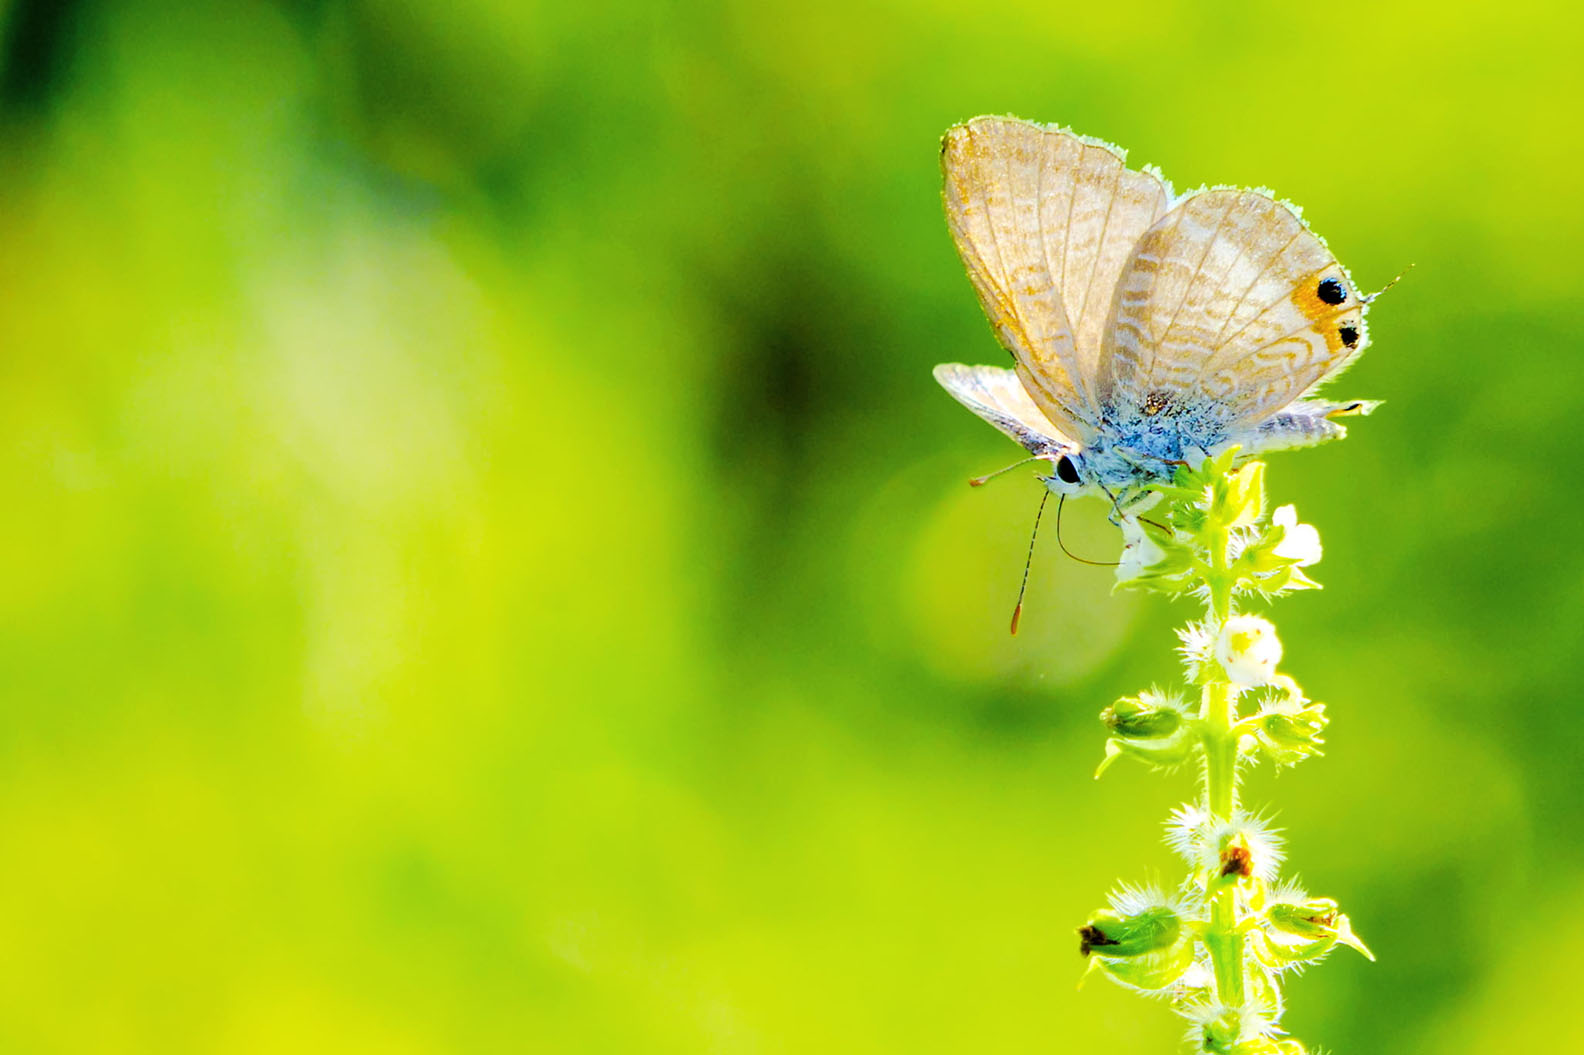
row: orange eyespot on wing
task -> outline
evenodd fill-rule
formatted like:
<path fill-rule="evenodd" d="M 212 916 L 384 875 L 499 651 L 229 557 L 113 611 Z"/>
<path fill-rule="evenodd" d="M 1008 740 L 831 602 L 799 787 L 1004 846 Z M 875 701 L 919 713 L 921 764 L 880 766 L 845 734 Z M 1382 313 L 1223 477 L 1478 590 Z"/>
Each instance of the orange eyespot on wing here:
<path fill-rule="evenodd" d="M 1348 281 L 1339 268 L 1328 268 L 1322 272 L 1299 281 L 1292 293 L 1292 302 L 1304 316 L 1314 321 L 1328 317 L 1341 307 L 1358 302 L 1352 295 Z"/>
<path fill-rule="evenodd" d="M 1183 200 L 1143 235 L 1120 280 L 1100 365 L 1099 388 L 1102 401 L 1150 414 L 1152 404 L 1204 410 L 1208 404 L 1230 429 L 1261 421 L 1349 363 L 1365 346 L 1364 304 L 1342 266 L 1292 209 L 1262 192 L 1219 189 L 1197 193 Z"/>

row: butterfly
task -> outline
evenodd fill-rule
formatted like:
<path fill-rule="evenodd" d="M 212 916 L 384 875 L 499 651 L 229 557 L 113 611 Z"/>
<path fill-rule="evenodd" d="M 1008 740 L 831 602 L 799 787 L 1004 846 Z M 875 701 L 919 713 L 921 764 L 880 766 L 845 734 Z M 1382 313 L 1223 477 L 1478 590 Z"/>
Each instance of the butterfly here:
<path fill-rule="evenodd" d="M 1116 518 L 1153 483 L 1171 478 L 1177 466 L 1239 447 L 1241 457 L 1324 442 L 1346 435 L 1337 418 L 1371 412 L 1377 402 L 1314 399 L 1314 389 L 1357 359 L 1368 343 L 1365 315 L 1372 297 L 1361 296 L 1348 273 L 1292 207 L 1265 191 L 1213 187 L 1178 196 L 1155 168 L 1128 169 L 1121 149 L 1065 129 L 1006 117 L 981 117 L 950 129 L 942 141 L 943 201 L 953 240 L 1000 342 L 1016 361 L 1014 369 L 942 363 L 933 374 L 953 397 L 1052 467 L 1042 481 L 1055 494 L 1106 493 Z"/>

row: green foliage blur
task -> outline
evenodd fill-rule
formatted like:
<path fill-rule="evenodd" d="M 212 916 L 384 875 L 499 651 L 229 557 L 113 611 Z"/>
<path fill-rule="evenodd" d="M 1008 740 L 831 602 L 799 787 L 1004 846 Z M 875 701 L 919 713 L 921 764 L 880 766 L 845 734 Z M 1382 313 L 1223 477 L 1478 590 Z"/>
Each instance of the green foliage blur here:
<path fill-rule="evenodd" d="M 1115 880 L 1175 875 L 1159 826 L 1194 780 L 1120 763 L 1097 784 L 1102 706 L 1174 671 L 1172 630 L 1192 606 L 1112 592 L 1110 571 L 1069 562 L 1041 538 L 1020 636 L 1005 632 L 1039 491 L 1025 469 L 976 492 L 963 484 L 1019 452 L 933 385 L 937 361 L 1004 362 L 948 240 L 938 200 L 937 138 L 949 124 L 989 111 L 1060 123 L 1122 144 L 1176 182 L 1266 185 L 1297 202 L 1367 289 L 1418 265 L 1372 312 L 1374 347 L 1333 392 L 1388 401 L 1343 444 L 1272 458 L 1267 487 L 1324 533 L 1323 590 L 1277 606 L 1288 666 L 1332 716 L 1326 757 L 1249 789 L 1289 832 L 1292 868 L 1342 902 L 1381 962 L 1342 957 L 1291 984 L 1288 1027 L 1335 1052 L 1584 1051 L 1572 995 L 1584 970 L 1579 658 L 1584 654 L 1581 437 L 1578 15 L 1565 5 L 830 2 L 569 4 L 515 0 L 0 0 L 0 1049 L 9 1052 L 1172 1052 L 1181 1028 L 1167 1010 L 1081 974 L 1075 929 Z M 1109 560 L 1118 543 L 1098 503 L 1077 503 L 1063 528 L 1074 551 Z"/>

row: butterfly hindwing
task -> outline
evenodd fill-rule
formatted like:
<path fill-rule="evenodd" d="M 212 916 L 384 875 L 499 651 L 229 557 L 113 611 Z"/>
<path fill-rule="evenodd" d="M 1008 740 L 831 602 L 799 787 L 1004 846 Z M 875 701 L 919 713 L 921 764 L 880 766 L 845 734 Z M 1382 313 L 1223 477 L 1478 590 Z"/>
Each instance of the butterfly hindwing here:
<path fill-rule="evenodd" d="M 1364 303 L 1335 257 L 1290 207 L 1261 192 L 1216 189 L 1186 197 L 1141 237 L 1120 277 L 1099 371 L 1100 398 L 1112 407 L 1144 408 L 1152 415 L 1168 408 L 1210 408 L 1229 431 L 1259 423 L 1350 362 L 1365 346 Z"/>
<path fill-rule="evenodd" d="M 1368 415 L 1379 405 L 1377 401 L 1332 402 L 1324 400 L 1299 400 L 1260 422 L 1228 436 L 1227 442 L 1237 445 L 1245 454 L 1252 455 L 1312 446 L 1345 437 L 1346 429 L 1337 419 L 1346 417 Z"/>
<path fill-rule="evenodd" d="M 1165 211 L 1171 192 L 1157 173 L 1129 171 L 1118 149 L 1073 133 L 1014 119 L 986 117 L 950 129 L 942 145 L 943 197 L 951 232 L 985 310 L 1002 342 L 1018 362 L 1018 374 L 1039 408 L 1062 432 L 1079 439 L 1091 439 L 1099 416 L 1094 382 L 1112 291 L 1136 241 Z"/>

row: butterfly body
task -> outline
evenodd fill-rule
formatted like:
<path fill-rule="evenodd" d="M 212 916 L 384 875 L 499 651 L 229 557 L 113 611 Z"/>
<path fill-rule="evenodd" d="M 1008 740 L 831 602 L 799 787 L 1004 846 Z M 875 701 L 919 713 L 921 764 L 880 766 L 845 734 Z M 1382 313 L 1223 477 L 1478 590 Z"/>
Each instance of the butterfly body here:
<path fill-rule="evenodd" d="M 942 144 L 943 198 L 954 242 L 1014 369 L 944 364 L 934 374 L 954 397 L 1054 467 L 1046 485 L 1061 494 L 1105 493 L 1118 516 L 1148 483 L 1170 478 L 1177 466 L 1239 445 L 1245 455 L 1324 442 L 1346 434 L 1334 418 L 1373 409 L 1369 402 L 1330 403 L 1305 397 L 1357 357 L 1367 343 L 1364 314 L 1368 304 L 1323 242 L 1305 227 L 1296 209 L 1261 191 L 1217 187 L 1177 196 L 1156 170 L 1129 170 L 1118 148 L 1068 131 L 1008 118 L 979 118 L 949 130 Z"/>
<path fill-rule="evenodd" d="M 1151 428 L 1142 423 L 1134 423 L 1128 428 L 1116 427 L 1115 439 L 1103 434 L 1073 458 L 1079 478 L 1113 494 L 1129 492 L 1156 480 L 1170 479 L 1176 465 L 1184 461 L 1184 438 L 1175 428 L 1158 426 Z M 1202 448 L 1210 444 L 1189 440 L 1188 445 Z"/>

